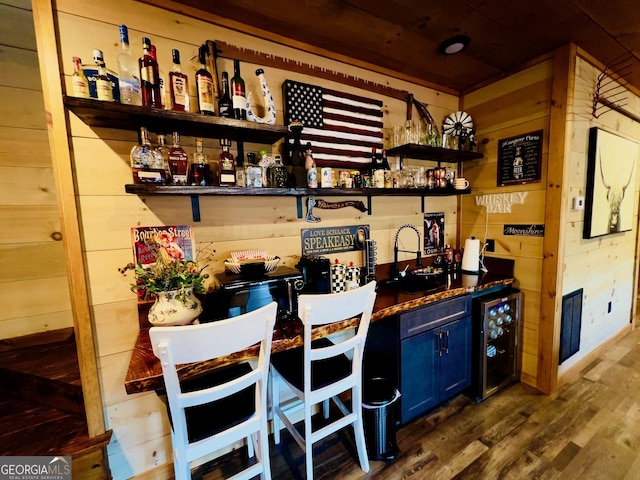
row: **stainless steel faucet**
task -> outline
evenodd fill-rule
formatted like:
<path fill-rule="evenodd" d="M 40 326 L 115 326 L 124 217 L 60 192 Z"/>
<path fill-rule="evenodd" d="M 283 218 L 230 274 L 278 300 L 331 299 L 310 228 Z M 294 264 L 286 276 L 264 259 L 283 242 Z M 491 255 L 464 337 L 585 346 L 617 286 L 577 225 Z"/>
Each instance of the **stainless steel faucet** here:
<path fill-rule="evenodd" d="M 414 253 L 417 255 L 416 262 L 416 268 L 423 268 L 422 261 L 422 247 L 420 238 L 420 234 L 418 230 L 414 225 L 408 224 L 403 224 L 397 231 L 395 235 L 394 249 L 393 280 L 399 280 L 398 254 L 399 252 L 408 253 Z M 411 229 L 416 232 L 418 243 L 417 251 L 400 250 L 398 246 L 398 240 L 400 232 L 407 228 Z"/>

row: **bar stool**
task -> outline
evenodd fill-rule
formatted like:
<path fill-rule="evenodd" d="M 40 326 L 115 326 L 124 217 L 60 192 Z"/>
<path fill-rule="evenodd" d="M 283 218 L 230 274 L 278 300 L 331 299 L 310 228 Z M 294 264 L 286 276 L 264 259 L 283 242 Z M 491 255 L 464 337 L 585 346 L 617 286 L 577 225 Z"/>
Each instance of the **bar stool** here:
<path fill-rule="evenodd" d="M 362 412 L 362 383 L 361 376 L 363 351 L 375 299 L 375 282 L 371 282 L 365 286 L 344 292 L 332 294 L 299 295 L 298 308 L 304 331 L 302 347 L 273 354 L 271 360 L 273 427 L 275 444 L 280 444 L 280 425 L 284 424 L 305 454 L 306 476 L 308 480 L 313 479 L 313 444 L 333 433 L 352 424 L 361 468 L 365 472 L 370 471 L 364 436 Z M 356 317 L 361 317 L 354 335 L 335 344 L 326 338 L 312 341 L 312 329 L 317 326 L 327 326 Z M 330 398 L 342 413 L 340 418 L 317 430 L 312 429 L 311 419 L 313 406 L 323 404 L 324 419 L 328 419 Z M 304 409 L 304 436 L 293 425 L 290 414 Z M 281 404 L 280 393 L 281 380 L 296 396 L 291 400 Z M 337 395 L 351 390 L 351 411 L 346 407 Z"/>
<path fill-rule="evenodd" d="M 236 479 L 248 479 L 260 474 L 262 479 L 271 479 L 268 444 L 267 409 L 266 399 L 272 336 L 277 314 L 277 303 L 273 302 L 257 310 L 229 319 L 197 325 L 161 327 L 151 327 L 149 333 L 154 353 L 161 361 L 172 428 L 171 434 L 173 447 L 174 467 L 176 480 L 191 479 L 191 462 L 247 437 L 249 456 L 256 454 L 256 463 L 231 478 Z M 257 361 L 255 368 L 247 362 L 233 364 L 200 377 L 179 382 L 176 365 L 204 361 L 231 355 L 259 343 Z"/>

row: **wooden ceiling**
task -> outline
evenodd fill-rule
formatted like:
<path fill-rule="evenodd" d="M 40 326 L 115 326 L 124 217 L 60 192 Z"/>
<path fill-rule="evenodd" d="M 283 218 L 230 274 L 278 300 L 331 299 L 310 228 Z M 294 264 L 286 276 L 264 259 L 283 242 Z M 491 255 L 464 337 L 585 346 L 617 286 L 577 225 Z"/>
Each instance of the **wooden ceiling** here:
<path fill-rule="evenodd" d="M 424 85 L 439 87 L 445 91 L 460 93 L 509 73 L 526 63 L 569 42 L 573 42 L 604 64 L 613 64 L 635 92 L 640 92 L 640 0 L 538 0 L 534 1 L 512 0 L 429 0 L 267 0 L 148 0 L 152 4 L 200 18 L 255 35 L 335 58 Z M 471 37 L 471 44 L 464 52 L 451 56 L 440 55 L 437 47 L 444 39 L 461 34 Z"/>

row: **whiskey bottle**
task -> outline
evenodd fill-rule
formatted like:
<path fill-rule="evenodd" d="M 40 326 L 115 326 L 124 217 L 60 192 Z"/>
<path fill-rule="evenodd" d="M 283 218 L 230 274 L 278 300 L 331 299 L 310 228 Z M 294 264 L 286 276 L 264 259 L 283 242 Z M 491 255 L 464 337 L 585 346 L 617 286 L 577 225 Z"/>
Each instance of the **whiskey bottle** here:
<path fill-rule="evenodd" d="M 172 70 L 169 74 L 170 105 L 172 110 L 190 112 L 189 101 L 188 76 L 181 72 L 180 53 L 178 49 L 172 49 L 172 57 L 173 65 Z"/>
<path fill-rule="evenodd" d="M 158 145 L 154 148 L 161 154 L 163 163 L 163 167 L 165 171 L 166 181 L 165 183 L 171 183 L 171 174 L 168 165 L 168 159 L 170 148 L 166 144 L 166 134 L 156 134 Z"/>
<path fill-rule="evenodd" d="M 165 76 L 164 73 L 160 67 L 157 58 L 157 53 L 156 46 L 152 44 L 150 50 L 150 54 L 153 60 L 156 62 L 158 74 L 158 78 L 160 93 L 160 98 L 161 108 L 167 108 L 167 100 Z"/>
<path fill-rule="evenodd" d="M 387 158 L 386 149 L 382 149 L 382 157 L 381 168 L 383 172 L 383 188 L 393 188 L 392 172 Z"/>
<path fill-rule="evenodd" d="M 244 160 L 240 152 L 239 151 L 236 157 L 236 186 L 241 187 L 247 187 L 246 178 L 246 173 L 245 169 Z"/>
<path fill-rule="evenodd" d="M 151 56 L 151 43 L 148 37 L 143 37 L 142 40 L 144 54 L 139 60 L 139 65 L 141 84 L 142 105 L 147 107 L 158 108 L 162 108 L 161 94 L 160 89 L 158 65 L 156 61 Z"/>
<path fill-rule="evenodd" d="M 167 177 L 162 154 L 156 149 L 152 148 L 149 138 L 148 130 L 143 126 L 140 130 L 140 137 L 139 144 L 133 147 L 130 154 L 130 159 L 134 183 L 139 184 L 147 183 L 162 184 L 166 182 Z"/>
<path fill-rule="evenodd" d="M 379 178 L 379 174 L 375 173 L 380 169 L 376 153 L 376 149 L 374 146 L 372 149 L 372 153 L 369 171 L 370 181 L 370 187 L 377 188 L 377 178 Z M 384 176 L 383 181 L 384 184 Z M 378 177 L 375 176 L 378 175 Z"/>
<path fill-rule="evenodd" d="M 310 188 L 318 188 L 317 171 L 315 162 L 312 156 L 312 147 L 310 142 L 308 142 L 305 149 L 305 167 L 307 179 L 307 186 Z"/>
<path fill-rule="evenodd" d="M 168 159 L 168 164 L 171 175 L 171 183 L 174 185 L 187 185 L 187 176 L 188 156 L 180 144 L 180 138 L 178 132 L 173 132 L 173 145 L 169 152 Z"/>
<path fill-rule="evenodd" d="M 73 57 L 74 67 L 74 72 L 71 80 L 72 82 L 73 94 L 75 97 L 86 98 L 90 98 L 89 88 L 89 84 L 87 79 L 82 69 L 81 63 L 81 59 L 78 57 Z"/>
<path fill-rule="evenodd" d="M 96 79 L 96 91 L 98 100 L 107 101 L 113 101 L 113 94 L 111 82 L 107 74 L 106 67 L 103 57 L 103 52 L 98 49 L 93 49 L 93 57 L 98 69 L 98 73 Z"/>
<path fill-rule="evenodd" d="M 236 186 L 236 164 L 233 155 L 228 151 L 232 141 L 227 140 L 221 140 L 222 151 L 219 156 L 218 166 L 219 178 L 219 186 L 229 186 L 233 187 Z"/>
<path fill-rule="evenodd" d="M 251 152 L 247 154 L 247 160 L 248 164 L 246 168 L 246 181 L 247 187 L 255 187 L 262 188 L 262 168 L 257 164 L 256 157 L 255 153 Z"/>
<path fill-rule="evenodd" d="M 189 184 L 198 186 L 211 185 L 211 177 L 210 166 L 208 160 L 208 155 L 203 152 L 203 138 L 196 138 L 196 151 L 192 156 L 192 162 L 190 166 L 189 180 Z"/>
<path fill-rule="evenodd" d="M 222 72 L 222 95 L 218 101 L 218 112 L 220 117 L 233 118 L 233 104 L 229 92 L 229 81 L 227 72 Z"/>
<path fill-rule="evenodd" d="M 215 115 L 214 99 L 213 92 L 213 78 L 207 69 L 206 65 L 208 50 L 206 45 L 202 45 L 199 50 L 200 69 L 195 73 L 196 81 L 198 104 L 198 113 L 209 115 Z"/>
<path fill-rule="evenodd" d="M 240 67 L 239 60 L 234 60 L 234 75 L 231 79 L 230 83 L 232 103 L 233 103 L 233 117 L 242 120 L 246 120 L 246 103 L 245 83 L 240 73 Z"/>
<path fill-rule="evenodd" d="M 120 102 L 124 104 L 138 105 L 142 105 L 141 89 L 139 76 L 140 74 L 138 63 L 135 58 L 131 55 L 128 34 L 128 30 L 125 24 L 119 25 L 121 48 L 121 52 L 117 57 L 119 81 Z"/>

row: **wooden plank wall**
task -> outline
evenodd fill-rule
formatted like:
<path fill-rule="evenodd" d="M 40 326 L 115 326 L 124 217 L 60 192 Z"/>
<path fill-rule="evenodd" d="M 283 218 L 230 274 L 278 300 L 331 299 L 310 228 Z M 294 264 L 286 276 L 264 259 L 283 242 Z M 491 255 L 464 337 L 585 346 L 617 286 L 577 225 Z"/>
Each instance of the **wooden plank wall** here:
<path fill-rule="evenodd" d="M 519 236 L 503 236 L 503 224 L 545 224 L 546 169 L 548 158 L 548 149 L 552 64 L 551 60 L 543 60 L 515 74 L 464 96 L 462 108 L 470 114 L 476 123 L 478 135 L 482 142 L 480 148 L 485 158 L 464 165 L 464 175 L 472 185 L 472 196 L 462 197 L 460 237 L 465 238 L 474 236 L 482 241 L 488 238 L 495 239 L 495 252 L 486 255 L 515 259 L 515 275 L 524 294 L 523 364 L 522 381 L 536 386 L 538 354 L 538 334 L 542 265 L 542 238 Z M 538 130 L 543 130 L 541 182 L 523 185 L 497 187 L 497 148 L 499 140 Z M 475 197 L 480 195 L 510 193 L 526 191 L 527 195 L 524 205 L 513 205 L 511 213 L 492 213 L 487 216 L 485 207 L 476 205 Z"/>
<path fill-rule="evenodd" d="M 153 479 L 152 469 L 158 466 L 157 477 L 164 478 L 167 470 L 162 466 L 171 460 L 171 445 L 166 410 L 154 393 L 127 396 L 123 384 L 131 352 L 138 330 L 136 300 L 129 288 L 130 278 L 122 277 L 116 269 L 132 260 L 130 230 L 132 226 L 192 223 L 189 198 L 157 197 L 142 198 L 125 194 L 123 185 L 132 182 L 128 155 L 137 138 L 135 132 L 90 128 L 71 113 L 69 119 L 84 251 L 100 370 L 100 378 L 108 428 L 114 431 L 109 450 L 111 470 L 115 478 L 126 478 L 146 472 Z M 410 91 L 429 108 L 438 122 L 458 107 L 458 98 L 326 59 L 128 0 L 118 0 L 108 3 L 62 0 L 57 2 L 61 56 L 67 87 L 72 69 L 71 56 L 79 56 L 87 63 L 93 48 L 102 48 L 107 66 L 115 69 L 119 46 L 118 23 L 128 24 L 133 53 L 139 55 L 141 36 L 149 36 L 158 49 L 159 61 L 164 71 L 169 72 L 171 48 L 179 48 L 183 60 L 183 70 L 193 78 L 194 65 L 187 61 L 206 39 L 220 39 L 232 44 L 297 59 Z M 296 201 L 291 198 L 245 198 L 201 197 L 202 222 L 195 224 L 195 234 L 200 247 L 212 247 L 208 262 L 211 272 L 221 271 L 223 261 L 231 251 L 259 246 L 281 256 L 285 264 L 294 266 L 300 254 L 300 230 L 311 226 L 296 217 Z M 392 248 L 395 231 L 404 222 L 422 226 L 421 200 L 417 197 L 373 198 L 373 216 L 368 216 L 352 209 L 321 212 L 322 226 L 365 224 L 371 225 L 372 238 L 378 242 L 378 258 L 381 263 L 392 261 Z M 286 78 L 322 85 L 376 98 L 375 94 L 297 74 L 265 67 L 265 75 L 278 106 L 282 105 L 280 86 Z M 427 199 L 427 211 L 445 211 L 447 241 L 456 245 L 457 198 Z M 386 130 L 404 120 L 406 109 L 404 102 L 378 96 L 384 103 Z M 252 74 L 259 65 L 242 63 L 242 72 L 249 90 L 260 99 L 257 78 Z M 219 148 L 217 140 L 205 139 L 205 153 L 217 157 Z M 337 258 L 362 264 L 361 254 L 341 255 Z M 186 136 L 181 139 L 188 153 L 194 152 L 194 139 Z M 220 59 L 218 66 L 220 71 L 232 69 L 231 59 Z M 403 234 L 399 240 L 412 250 L 415 239 Z M 264 146 L 247 144 L 244 151 L 256 151 Z M 278 123 L 282 123 L 282 112 L 278 111 Z"/>
<path fill-rule="evenodd" d="M 560 376 L 587 357 L 596 348 L 629 326 L 630 321 L 633 317 L 637 285 L 637 274 L 638 200 L 639 179 L 635 178 L 626 194 L 634 196 L 634 218 L 632 231 L 590 239 L 583 239 L 584 211 L 569 209 L 565 225 L 566 237 L 563 282 L 563 295 L 584 287 L 584 294 L 580 351 L 558 367 Z M 596 120 L 592 115 L 593 94 L 600 70 L 579 53 L 576 64 L 573 104 L 569 113 L 573 125 L 572 138 L 570 144 L 569 198 L 585 195 L 589 129 L 596 126 L 640 144 L 640 126 L 638 122 L 614 111 L 603 112 Z M 640 116 L 640 97 L 628 91 L 616 97 L 625 99 L 625 109 L 636 117 Z M 612 306 L 608 313 L 609 301 Z M 614 88 L 612 83 L 607 89 Z"/>
<path fill-rule="evenodd" d="M 0 339 L 9 338 L 73 326 L 55 190 L 46 126 L 42 91 L 30 0 L 14 0 L 0 2 L 0 16 L 3 26 L 0 31 L 0 147 L 0 281 L 3 287 L 0 294 L 4 307 L 0 313 Z"/>

